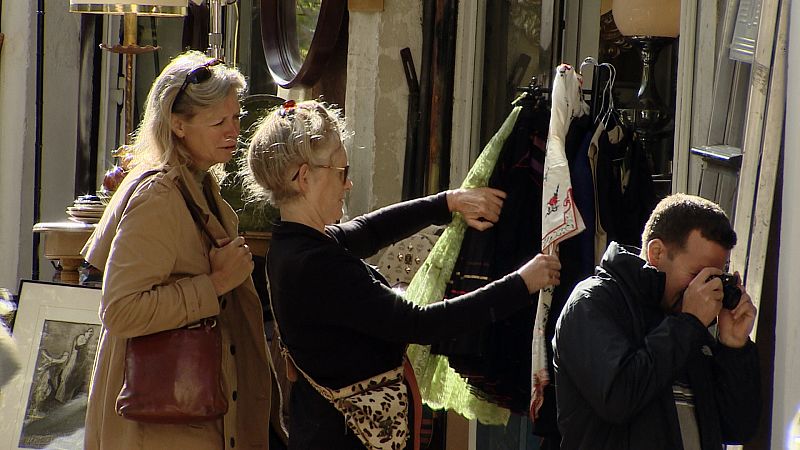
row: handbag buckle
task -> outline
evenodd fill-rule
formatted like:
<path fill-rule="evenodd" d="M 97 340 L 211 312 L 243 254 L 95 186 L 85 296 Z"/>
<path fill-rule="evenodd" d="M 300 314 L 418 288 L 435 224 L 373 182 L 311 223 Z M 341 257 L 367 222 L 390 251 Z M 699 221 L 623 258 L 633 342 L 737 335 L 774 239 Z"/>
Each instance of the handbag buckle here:
<path fill-rule="evenodd" d="M 196 329 L 202 327 L 214 328 L 217 324 L 216 318 L 206 318 L 199 321 L 193 324 L 187 325 L 185 329 Z"/>

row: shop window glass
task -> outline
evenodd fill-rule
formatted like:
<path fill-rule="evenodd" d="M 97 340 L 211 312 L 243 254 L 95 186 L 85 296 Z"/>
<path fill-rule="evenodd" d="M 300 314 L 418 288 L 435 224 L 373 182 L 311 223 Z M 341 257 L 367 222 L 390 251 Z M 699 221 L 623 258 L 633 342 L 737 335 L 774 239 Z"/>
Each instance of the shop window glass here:
<path fill-rule="evenodd" d="M 542 0 L 505 0 L 497 2 L 489 2 L 486 9 L 486 17 L 483 70 L 483 97 L 481 120 L 481 147 L 486 144 L 500 126 L 511 109 L 511 102 L 518 94 L 516 87 L 527 86 L 534 75 L 546 86 L 552 67 L 552 50 L 554 46 L 549 32 L 542 40 Z M 545 19 L 545 30 L 552 29 L 551 20 Z"/>

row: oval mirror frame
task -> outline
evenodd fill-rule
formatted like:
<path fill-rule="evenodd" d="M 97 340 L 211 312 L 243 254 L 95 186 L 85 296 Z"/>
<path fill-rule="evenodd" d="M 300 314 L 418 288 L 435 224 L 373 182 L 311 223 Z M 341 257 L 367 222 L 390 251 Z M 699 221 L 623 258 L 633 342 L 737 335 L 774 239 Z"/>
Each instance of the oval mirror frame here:
<path fill-rule="evenodd" d="M 295 15 L 296 11 L 296 0 L 260 0 L 261 10 L 260 14 L 263 46 L 267 64 L 274 81 L 283 88 L 302 86 L 311 87 L 318 81 L 327 62 L 335 48 L 347 9 L 347 2 L 342 0 L 322 0 L 314 34 L 305 60 L 300 56 Z"/>

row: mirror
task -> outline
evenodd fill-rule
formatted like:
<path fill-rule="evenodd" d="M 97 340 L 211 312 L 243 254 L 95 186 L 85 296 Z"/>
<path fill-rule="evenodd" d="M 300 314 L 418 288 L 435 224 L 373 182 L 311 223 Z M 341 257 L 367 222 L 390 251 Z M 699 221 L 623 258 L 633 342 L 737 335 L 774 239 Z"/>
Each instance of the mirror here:
<path fill-rule="evenodd" d="M 271 74 L 276 83 L 284 88 L 299 86 L 312 87 L 319 79 L 325 66 L 335 47 L 347 8 L 347 2 L 337 0 L 261 0 L 261 25 L 265 56 Z"/>
<path fill-rule="evenodd" d="M 296 16 L 297 34 L 297 38 L 300 56 L 304 60 L 307 58 L 311 45 L 317 24 L 322 3 L 322 0 L 310 0 L 302 1 L 297 2 Z"/>

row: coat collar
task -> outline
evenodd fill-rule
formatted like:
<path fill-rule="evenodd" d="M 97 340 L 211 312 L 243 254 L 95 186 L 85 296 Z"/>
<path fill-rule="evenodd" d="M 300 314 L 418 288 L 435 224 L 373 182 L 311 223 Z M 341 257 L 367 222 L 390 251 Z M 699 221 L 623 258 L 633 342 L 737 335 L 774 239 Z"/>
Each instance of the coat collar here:
<path fill-rule="evenodd" d="M 273 239 L 278 238 L 288 238 L 296 236 L 301 236 L 306 237 L 323 242 L 332 242 L 332 238 L 328 234 L 324 234 L 313 228 L 301 223 L 281 220 L 273 225 Z"/>
<path fill-rule="evenodd" d="M 641 299 L 642 303 L 650 307 L 661 308 L 661 302 L 664 292 L 666 280 L 666 274 L 657 270 L 654 266 L 649 265 L 646 261 L 639 257 L 639 248 L 627 246 L 612 242 L 604 255 L 598 270 L 607 272 L 620 282 L 624 289 L 633 294 L 634 298 Z"/>
<path fill-rule="evenodd" d="M 186 186 L 190 198 L 198 207 L 209 231 L 218 241 L 227 238 L 232 238 L 238 234 L 238 218 L 233 210 L 221 197 L 219 186 L 213 176 L 206 174 L 202 179 L 202 185 L 196 182 L 197 176 L 186 164 L 168 169 L 167 177 L 182 183 Z M 202 189 L 207 189 L 211 194 L 211 201 L 214 201 L 220 214 L 220 218 L 212 213 Z"/>

